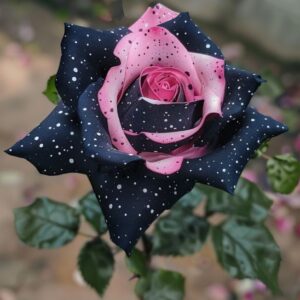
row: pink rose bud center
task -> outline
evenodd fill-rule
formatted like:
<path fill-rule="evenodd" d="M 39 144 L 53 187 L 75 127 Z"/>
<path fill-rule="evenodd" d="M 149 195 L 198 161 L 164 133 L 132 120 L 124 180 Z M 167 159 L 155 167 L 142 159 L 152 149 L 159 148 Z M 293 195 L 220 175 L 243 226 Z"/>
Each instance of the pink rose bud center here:
<path fill-rule="evenodd" d="M 146 98 L 168 102 L 183 102 L 187 98 L 186 95 L 193 97 L 193 86 L 189 79 L 188 74 L 184 73 L 177 68 L 167 67 L 153 66 L 145 68 L 141 73 L 140 78 L 140 84 L 142 96 Z"/>

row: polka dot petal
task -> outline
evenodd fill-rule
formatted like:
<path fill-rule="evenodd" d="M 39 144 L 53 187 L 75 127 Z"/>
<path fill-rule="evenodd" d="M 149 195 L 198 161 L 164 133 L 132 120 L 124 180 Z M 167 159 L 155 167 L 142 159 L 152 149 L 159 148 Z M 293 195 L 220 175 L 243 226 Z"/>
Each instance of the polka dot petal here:
<path fill-rule="evenodd" d="M 239 117 L 230 120 L 220 131 L 215 142 L 214 148 L 206 155 L 200 158 L 185 160 L 181 170 L 181 176 L 187 176 L 195 181 L 210 185 L 226 191 L 230 193 L 233 193 L 241 173 L 255 152 L 264 141 L 287 131 L 287 127 L 269 117 L 264 116 L 252 108 L 248 108 L 245 112 L 240 114 Z"/>
<path fill-rule="evenodd" d="M 94 190 L 98 198 L 103 212 L 107 221 L 111 239 L 114 242 L 128 253 L 130 253 L 139 238 L 151 224 L 165 209 L 169 209 L 179 198 L 192 189 L 194 183 L 187 178 L 183 179 L 173 175 L 167 176 L 154 173 L 143 166 L 136 168 L 116 171 L 110 173 L 98 172 L 89 177 Z M 110 209 L 110 203 L 113 203 L 113 209 Z"/>
<path fill-rule="evenodd" d="M 128 28 L 133 32 L 142 32 L 146 31 L 151 27 L 161 24 L 173 19 L 178 16 L 178 13 L 172 10 L 161 4 L 157 4 L 153 6 L 155 7 L 149 7 L 141 17 L 132 25 Z"/>
<path fill-rule="evenodd" d="M 34 129 L 26 136 L 6 151 L 9 154 L 28 160 L 37 168 L 40 173 L 48 175 L 57 175 L 71 172 L 75 172 L 89 174 L 98 167 L 84 150 L 84 142 L 81 138 L 81 130 L 76 113 L 61 101 L 56 107 L 40 125 Z"/>
<path fill-rule="evenodd" d="M 159 25 L 167 29 L 179 39 L 182 44 L 186 47 L 189 52 L 192 52 L 206 54 L 223 60 L 223 55 L 221 51 L 215 43 L 199 28 L 197 24 L 194 23 L 187 12 L 182 12 L 177 17 Z"/>
<path fill-rule="evenodd" d="M 65 31 L 61 46 L 61 51 L 62 53 L 59 68 L 56 77 L 56 87 L 64 103 L 74 108 L 81 94 L 87 87 L 91 83 L 95 81 L 100 77 L 105 76 L 108 70 L 113 66 L 118 64 L 119 60 L 114 56 L 113 51 L 116 45 L 122 37 L 128 33 L 128 29 L 121 27 L 110 30 L 98 30 L 70 24 L 65 24 Z"/>

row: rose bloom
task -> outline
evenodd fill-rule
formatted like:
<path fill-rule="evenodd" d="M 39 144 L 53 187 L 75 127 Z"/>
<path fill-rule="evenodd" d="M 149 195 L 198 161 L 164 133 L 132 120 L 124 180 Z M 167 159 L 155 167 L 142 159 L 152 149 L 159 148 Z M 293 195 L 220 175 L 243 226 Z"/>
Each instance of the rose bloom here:
<path fill-rule="evenodd" d="M 178 199 L 191 190 L 197 181 L 233 193 L 241 172 L 255 151 L 263 141 L 286 131 L 286 127 L 274 120 L 259 113 L 248 105 L 253 94 L 263 81 L 260 76 L 231 66 L 226 63 L 220 50 L 191 19 L 188 13 L 177 13 L 160 4 L 150 8 L 129 28 L 120 27 L 109 30 L 98 30 L 67 24 L 61 46 L 62 56 L 56 78 L 56 86 L 62 100 L 42 123 L 23 139 L 6 151 L 10 154 L 24 158 L 33 163 L 41 174 L 56 175 L 71 172 L 79 172 L 88 176 L 106 219 L 112 240 L 119 246 L 129 253 L 141 235 L 148 227 L 165 209 L 169 209 Z"/>

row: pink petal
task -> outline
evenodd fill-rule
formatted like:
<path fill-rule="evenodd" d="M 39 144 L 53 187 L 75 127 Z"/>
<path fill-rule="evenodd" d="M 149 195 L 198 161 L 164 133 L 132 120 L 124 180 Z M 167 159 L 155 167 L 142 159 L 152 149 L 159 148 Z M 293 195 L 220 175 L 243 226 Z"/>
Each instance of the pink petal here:
<path fill-rule="evenodd" d="M 146 161 L 146 167 L 152 171 L 158 173 L 166 175 L 169 175 L 174 173 L 180 170 L 183 161 L 183 157 L 177 156 L 172 156 L 161 160 L 155 161 Z"/>
<path fill-rule="evenodd" d="M 99 91 L 98 96 L 99 105 L 101 110 L 103 114 L 107 119 L 108 127 L 112 144 L 118 149 L 127 153 L 136 154 L 136 150 L 132 147 L 124 133 L 118 116 L 117 107 L 117 102 L 119 94 L 122 90 L 126 67 L 127 55 L 130 51 L 131 45 L 130 41 L 132 34 L 129 34 L 124 37 L 117 45 L 113 53 L 120 58 L 121 64 L 117 66 L 111 68 L 107 74 L 106 78 L 102 87 Z"/>
<path fill-rule="evenodd" d="M 192 159 L 201 157 L 207 154 L 208 150 L 206 146 L 200 147 L 196 147 L 192 145 L 186 145 L 172 151 L 172 155 L 178 155 L 183 157 L 186 159 Z"/>
<path fill-rule="evenodd" d="M 184 159 L 188 159 L 199 158 L 207 153 L 207 147 L 195 147 L 191 145 L 187 145 L 177 149 L 173 151 L 171 155 L 163 153 L 155 152 L 143 152 L 139 154 L 142 158 L 146 160 L 146 167 L 152 171 L 160 174 L 169 175 L 174 173 L 180 170 L 182 163 Z"/>
<path fill-rule="evenodd" d="M 144 31 L 151 27 L 156 26 L 173 19 L 177 17 L 178 13 L 172 10 L 161 4 L 156 4 L 154 8 L 149 7 L 141 17 L 132 25 L 128 28 L 133 32 Z"/>
<path fill-rule="evenodd" d="M 190 53 L 195 66 L 195 68 L 200 79 L 202 84 L 202 96 L 205 102 L 204 107 L 204 116 L 214 112 L 220 114 L 221 114 L 221 108 L 224 96 L 225 90 L 225 84 L 226 86 L 224 71 L 224 60 L 213 57 L 208 55 L 197 53 Z"/>

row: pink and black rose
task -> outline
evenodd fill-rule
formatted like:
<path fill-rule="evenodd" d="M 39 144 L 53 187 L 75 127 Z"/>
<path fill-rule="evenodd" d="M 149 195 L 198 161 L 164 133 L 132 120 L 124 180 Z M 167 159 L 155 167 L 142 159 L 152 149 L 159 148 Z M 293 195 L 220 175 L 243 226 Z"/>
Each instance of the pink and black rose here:
<path fill-rule="evenodd" d="M 6 151 L 10 154 L 24 158 L 36 166 L 40 173 L 51 175 L 73 172 L 85 173 L 90 180 L 106 219 L 112 240 L 127 252 L 131 250 L 141 235 L 148 227 L 165 209 L 169 209 L 180 197 L 191 190 L 195 182 L 201 182 L 232 193 L 242 171 L 254 152 L 265 140 L 284 132 L 288 129 L 278 122 L 259 113 L 248 105 L 253 94 L 263 81 L 259 75 L 235 68 L 226 64 L 219 48 L 193 22 L 188 13 L 177 13 L 159 4 L 146 10 L 143 16 L 128 28 L 121 27 L 110 30 L 98 30 L 67 24 L 61 46 L 62 56 L 56 79 L 56 86 L 62 100 L 44 121 L 23 139 Z"/>

